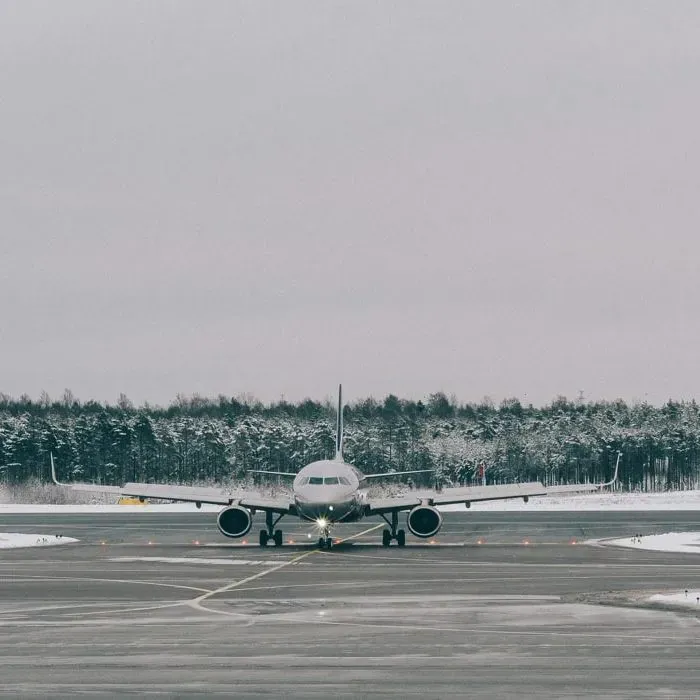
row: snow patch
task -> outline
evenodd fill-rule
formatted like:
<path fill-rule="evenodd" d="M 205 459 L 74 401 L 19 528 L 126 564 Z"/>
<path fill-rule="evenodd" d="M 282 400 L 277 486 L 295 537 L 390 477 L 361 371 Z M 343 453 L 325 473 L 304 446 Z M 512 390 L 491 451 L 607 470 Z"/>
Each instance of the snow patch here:
<path fill-rule="evenodd" d="M 489 511 L 656 511 L 679 510 L 700 510 L 700 490 L 684 491 L 655 493 L 613 492 L 560 496 L 530 497 L 529 502 L 525 503 L 519 498 L 503 501 L 473 502 L 470 510 Z M 445 506 L 439 506 L 439 510 L 446 512 L 465 511 L 464 504 L 452 504 Z"/>
<path fill-rule="evenodd" d="M 648 602 L 656 602 L 681 606 L 700 610 L 700 590 L 691 590 L 686 590 L 674 593 L 656 594 L 648 598 Z"/>
<path fill-rule="evenodd" d="M 700 554 L 700 532 L 682 532 L 676 533 L 673 532 L 661 534 L 622 538 L 610 540 L 605 540 L 604 544 L 644 550 Z"/>
<path fill-rule="evenodd" d="M 29 547 L 58 545 L 79 542 L 75 538 L 56 535 L 30 534 L 16 533 L 0 532 L 0 549 L 9 549 Z"/>

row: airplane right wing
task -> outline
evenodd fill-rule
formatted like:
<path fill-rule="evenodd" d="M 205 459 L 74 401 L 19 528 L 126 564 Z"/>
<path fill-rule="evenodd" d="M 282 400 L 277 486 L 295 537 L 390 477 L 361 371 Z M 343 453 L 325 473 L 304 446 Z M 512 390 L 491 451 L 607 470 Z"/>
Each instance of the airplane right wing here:
<path fill-rule="evenodd" d="M 157 499 L 227 506 L 233 504 L 240 505 L 254 511 L 267 511 L 283 514 L 295 513 L 295 505 L 288 499 L 270 500 L 251 495 L 238 496 L 217 488 L 182 486 L 178 485 L 132 482 L 127 483 L 123 486 L 80 483 L 61 483 L 57 477 L 53 455 L 51 455 L 51 470 L 53 482 L 59 486 L 77 491 L 103 493 L 147 499 Z"/>

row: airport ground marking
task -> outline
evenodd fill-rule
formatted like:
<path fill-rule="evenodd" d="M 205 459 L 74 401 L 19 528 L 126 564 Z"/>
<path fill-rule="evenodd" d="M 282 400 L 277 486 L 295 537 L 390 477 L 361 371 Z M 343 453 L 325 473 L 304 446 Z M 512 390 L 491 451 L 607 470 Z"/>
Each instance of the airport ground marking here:
<path fill-rule="evenodd" d="M 250 624 L 253 624 L 251 616 L 228 611 L 214 610 L 203 605 L 204 602 L 213 597 L 230 591 L 240 587 L 246 584 L 269 575 L 282 569 L 295 564 L 323 550 L 314 549 L 303 553 L 278 565 L 237 581 L 231 583 L 212 591 L 209 591 L 186 603 L 188 606 L 201 611 L 234 617 L 245 617 L 251 619 Z M 382 523 L 355 534 L 339 540 L 339 544 L 362 536 L 383 527 Z"/>

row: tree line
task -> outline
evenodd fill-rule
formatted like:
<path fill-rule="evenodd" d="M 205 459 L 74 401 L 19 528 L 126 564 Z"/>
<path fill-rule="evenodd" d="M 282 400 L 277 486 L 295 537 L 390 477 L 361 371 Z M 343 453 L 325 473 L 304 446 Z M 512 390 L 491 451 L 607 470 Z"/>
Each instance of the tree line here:
<path fill-rule="evenodd" d="M 479 480 L 480 466 L 485 464 L 487 483 L 540 480 L 547 484 L 605 481 L 611 476 L 618 450 L 622 452 L 620 488 L 647 491 L 698 488 L 700 484 L 700 410 L 696 402 L 669 402 L 659 407 L 644 403 L 570 401 L 560 396 L 545 407 L 523 406 L 518 399 L 507 399 L 497 406 L 487 399 L 477 404 L 462 404 L 438 391 L 422 401 L 403 400 L 391 394 L 380 401 L 368 398 L 345 406 L 345 458 L 366 473 L 432 468 L 434 474 L 415 480 L 422 484 L 467 485 Z M 26 396 L 16 399 L 0 393 L 0 480 L 18 484 L 31 479 L 50 480 L 49 453 L 53 452 L 64 478 L 101 483 L 121 483 L 125 481 L 167 481 L 181 483 L 239 483 L 248 479 L 247 470 L 260 469 L 295 472 L 310 461 L 333 456 L 335 411 L 331 403 L 314 401 L 262 403 L 250 397 L 177 397 L 168 407 L 136 406 L 123 394 L 114 406 L 93 401 L 82 403 L 68 389 L 59 401 L 44 395 L 35 401 Z"/>

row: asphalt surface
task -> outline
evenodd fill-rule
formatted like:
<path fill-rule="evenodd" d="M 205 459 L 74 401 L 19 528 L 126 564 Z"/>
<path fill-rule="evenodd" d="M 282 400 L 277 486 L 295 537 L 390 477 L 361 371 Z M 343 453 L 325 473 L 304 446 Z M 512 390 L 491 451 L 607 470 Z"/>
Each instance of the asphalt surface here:
<path fill-rule="evenodd" d="M 481 513 L 446 513 L 444 528 L 431 544 L 409 537 L 405 549 L 379 547 L 382 521 L 371 520 L 334 530 L 338 538 L 352 537 L 329 552 L 315 550 L 309 524 L 285 518 L 285 547 L 278 549 L 226 540 L 217 531 L 212 513 L 60 515 L 0 515 L 0 531 L 77 536 L 79 544 L 0 551 L 0 696 L 10 697 L 99 695 L 106 698 L 148 694 L 179 698 L 213 696 L 246 697 L 350 698 L 379 697 L 696 698 L 700 687 L 700 613 L 654 609 L 641 602 L 648 594 L 669 589 L 700 588 L 700 556 L 649 552 L 582 543 L 590 539 L 700 529 L 700 512 Z M 248 536 L 255 543 L 259 525 Z"/>

